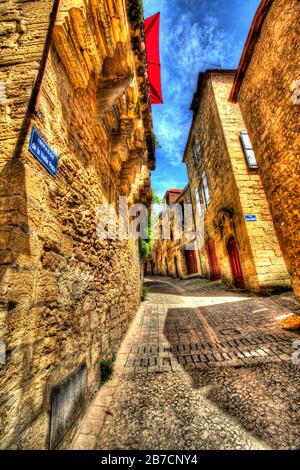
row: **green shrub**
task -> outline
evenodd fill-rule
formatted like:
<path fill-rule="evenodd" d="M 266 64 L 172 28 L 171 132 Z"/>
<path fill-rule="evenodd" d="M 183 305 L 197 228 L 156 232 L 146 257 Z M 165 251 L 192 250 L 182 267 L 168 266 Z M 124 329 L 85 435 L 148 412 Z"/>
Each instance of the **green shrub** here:
<path fill-rule="evenodd" d="M 128 6 L 128 12 L 130 20 L 134 28 L 138 28 L 143 22 L 144 21 L 143 4 L 142 0 L 130 0 Z"/>
<path fill-rule="evenodd" d="M 149 288 L 147 286 L 143 285 L 142 287 L 141 296 L 141 300 L 142 302 L 146 300 L 148 296 L 149 292 Z"/>
<path fill-rule="evenodd" d="M 143 260 L 145 260 L 148 258 L 150 251 L 150 241 L 148 240 L 139 239 L 139 249 L 140 255 Z"/>
<path fill-rule="evenodd" d="M 100 364 L 100 375 L 101 383 L 105 383 L 108 379 L 109 380 L 112 375 L 114 366 L 115 358 L 114 354 L 111 358 L 105 359 L 101 359 Z"/>

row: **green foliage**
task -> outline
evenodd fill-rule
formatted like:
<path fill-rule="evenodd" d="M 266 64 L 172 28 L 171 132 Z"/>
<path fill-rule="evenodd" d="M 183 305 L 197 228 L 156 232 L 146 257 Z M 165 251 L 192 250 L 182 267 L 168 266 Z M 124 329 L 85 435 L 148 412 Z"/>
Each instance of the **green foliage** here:
<path fill-rule="evenodd" d="M 106 359 L 101 359 L 100 364 L 100 373 L 101 383 L 105 383 L 111 376 L 113 372 L 114 364 L 115 360 L 115 356 L 114 355 L 110 358 Z"/>
<path fill-rule="evenodd" d="M 142 287 L 141 296 L 141 301 L 144 302 L 147 298 L 149 294 L 149 288 L 147 286 L 143 285 Z"/>
<path fill-rule="evenodd" d="M 162 204 L 163 201 L 162 198 L 159 197 L 159 195 L 154 193 L 153 196 L 152 203 L 155 204 Z"/>
<path fill-rule="evenodd" d="M 152 236 L 151 219 L 149 219 L 148 222 L 148 226 L 145 230 L 144 233 L 141 233 L 141 237 L 139 240 L 139 252 L 142 259 L 145 260 L 147 259 L 150 253 L 151 244 Z"/>
<path fill-rule="evenodd" d="M 150 251 L 150 240 L 147 240 L 139 239 L 139 249 L 140 255 L 143 260 L 145 260 L 148 258 Z"/>
<path fill-rule="evenodd" d="M 132 25 L 135 29 L 139 27 L 143 22 L 144 21 L 143 4 L 142 0 L 131 0 L 129 1 L 128 10 L 128 14 Z"/>

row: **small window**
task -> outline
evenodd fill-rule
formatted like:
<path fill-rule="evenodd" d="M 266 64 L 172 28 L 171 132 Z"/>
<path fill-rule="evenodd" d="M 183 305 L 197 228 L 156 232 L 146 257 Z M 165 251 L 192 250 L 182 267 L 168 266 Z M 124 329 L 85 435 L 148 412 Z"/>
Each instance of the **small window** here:
<path fill-rule="evenodd" d="M 185 218 L 184 207 L 184 203 L 183 201 L 179 201 L 181 202 L 179 203 L 181 208 L 181 218 L 182 230 L 184 230 L 185 226 Z"/>
<path fill-rule="evenodd" d="M 256 169 L 259 167 L 258 166 L 255 155 L 249 136 L 247 132 L 241 132 L 240 135 L 241 140 L 245 156 L 246 156 L 247 162 L 250 169 Z"/>
<path fill-rule="evenodd" d="M 199 148 L 199 143 L 197 139 L 195 139 L 193 145 L 193 149 L 194 161 L 197 162 L 198 162 L 200 157 Z"/>
<path fill-rule="evenodd" d="M 210 195 L 208 183 L 206 172 L 205 171 L 202 175 L 202 180 L 203 192 L 203 196 L 206 207 L 208 207 L 209 204 L 211 200 Z"/>
<path fill-rule="evenodd" d="M 203 213 L 201 201 L 200 194 L 198 188 L 195 189 L 196 204 L 197 210 L 200 217 L 204 214 Z"/>
<path fill-rule="evenodd" d="M 170 228 L 170 241 L 173 241 L 174 237 L 173 236 L 173 231 L 171 227 Z"/>

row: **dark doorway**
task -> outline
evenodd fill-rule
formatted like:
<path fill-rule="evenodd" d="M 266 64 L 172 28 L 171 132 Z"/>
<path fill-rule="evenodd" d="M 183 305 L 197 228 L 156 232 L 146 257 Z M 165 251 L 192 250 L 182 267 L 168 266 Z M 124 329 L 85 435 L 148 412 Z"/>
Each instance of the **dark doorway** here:
<path fill-rule="evenodd" d="M 186 263 L 187 267 L 187 273 L 188 275 L 195 274 L 199 271 L 198 270 L 196 255 L 195 250 L 185 250 Z"/>
<path fill-rule="evenodd" d="M 219 280 L 221 277 L 220 270 L 216 254 L 215 245 L 214 239 L 210 239 L 207 244 L 206 247 L 207 254 L 210 270 L 210 276 L 212 280 Z"/>
<path fill-rule="evenodd" d="M 150 275 L 153 276 L 154 275 L 154 271 L 153 262 L 151 259 L 150 264 Z"/>
<path fill-rule="evenodd" d="M 245 288 L 243 275 L 236 241 L 232 236 L 227 243 L 227 248 L 230 261 L 231 268 L 235 287 L 242 289 Z"/>
<path fill-rule="evenodd" d="M 169 275 L 169 273 L 167 260 L 166 258 L 164 262 L 165 266 L 165 273 L 168 277 Z"/>
<path fill-rule="evenodd" d="M 179 277 L 178 266 L 177 259 L 178 258 L 174 257 L 174 261 L 175 273 L 175 277 L 177 278 Z"/>

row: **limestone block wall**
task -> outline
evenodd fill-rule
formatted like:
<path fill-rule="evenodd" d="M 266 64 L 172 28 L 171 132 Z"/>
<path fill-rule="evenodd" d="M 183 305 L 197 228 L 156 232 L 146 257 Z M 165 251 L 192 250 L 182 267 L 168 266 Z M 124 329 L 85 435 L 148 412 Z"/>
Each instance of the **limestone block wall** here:
<path fill-rule="evenodd" d="M 275 227 L 296 294 L 300 297 L 300 173 L 299 169 L 300 149 L 300 105 L 296 105 L 292 100 L 292 83 L 300 78 L 300 4 L 298 0 L 273 0 L 269 11 L 264 21 L 251 58 L 240 86 L 237 98 L 258 160 L 261 178 L 268 200 Z"/>
<path fill-rule="evenodd" d="M 199 138 L 201 160 L 195 165 L 191 144 L 187 151 L 187 161 L 189 180 L 194 207 L 196 207 L 195 190 L 198 189 L 201 194 L 201 176 L 204 169 L 206 170 L 211 198 L 210 204 L 205 212 L 205 244 L 211 238 L 215 240 L 216 253 L 221 273 L 222 281 L 232 286 L 233 280 L 226 248 L 226 243 L 229 236 L 234 235 L 238 244 L 239 252 L 246 285 L 250 288 L 258 289 L 258 282 L 251 249 L 245 228 L 242 221 L 243 216 L 236 185 L 222 130 L 211 81 L 207 81 L 202 93 L 202 98 L 196 118 L 194 122 L 193 134 Z M 211 275 L 205 247 L 203 245 L 201 252 L 204 273 L 207 277 Z M 235 224 L 231 219 L 223 218 L 218 210 L 230 208 L 235 215 Z"/>
<path fill-rule="evenodd" d="M 7 360 L 0 370 L 0 448 L 43 449 L 49 446 L 51 390 L 84 362 L 87 367 L 86 402 L 90 400 L 100 384 L 100 358 L 111 357 L 118 346 L 140 301 L 140 265 L 137 242 L 127 240 L 100 240 L 96 233 L 97 219 L 96 211 L 100 204 L 110 202 L 118 208 L 118 195 L 129 195 L 132 202 L 151 198 L 148 164 L 152 125 L 149 103 L 139 104 L 139 84 L 136 75 L 136 59 L 131 48 L 131 33 L 123 1 L 90 0 L 89 2 L 63 1 L 57 17 L 38 104 L 38 114 L 26 113 L 35 75 L 40 63 L 53 2 L 1 2 L 1 36 L 4 46 L 4 65 L 1 69 L 1 80 L 6 83 L 7 97 L 1 109 L 0 135 L 2 140 L 0 193 L 1 215 L 0 239 L 1 257 L 1 292 L 0 335 L 7 347 Z M 57 178 L 53 178 L 27 150 L 32 126 L 36 127 L 59 158 Z M 19 32 L 20 25 L 24 25 L 24 34 Z"/>
<path fill-rule="evenodd" d="M 189 181 L 194 206 L 196 207 L 195 188 L 201 188 L 201 176 L 204 170 L 207 172 L 211 201 L 204 214 L 205 226 L 205 243 L 211 238 L 215 240 L 216 253 L 221 273 L 222 280 L 229 285 L 233 286 L 233 279 L 227 249 L 227 242 L 232 235 L 236 240 L 246 287 L 256 291 L 281 286 L 285 286 L 289 284 L 287 272 L 283 261 L 259 175 L 248 170 L 246 162 L 239 139 L 239 133 L 246 129 L 237 106 L 227 103 L 234 75 L 229 73 L 221 74 L 215 74 L 211 73 L 203 85 L 199 107 L 193 123 L 193 130 L 188 144 L 185 158 L 188 167 Z M 192 147 L 192 136 L 198 137 L 200 155 L 199 162 L 195 165 Z M 208 276 L 210 272 L 205 246 L 200 250 L 204 273 Z M 244 216 L 249 213 L 255 213 L 258 221 L 252 225 L 246 224 Z"/>
<path fill-rule="evenodd" d="M 247 130 L 238 105 L 227 102 L 232 85 L 232 76 L 228 75 L 225 77 L 212 77 L 212 86 L 225 139 L 228 153 L 230 157 L 234 179 L 236 183 L 237 188 L 243 215 L 248 214 L 255 214 L 258 220 L 254 223 L 246 222 L 242 217 L 241 224 L 245 226 L 249 240 L 251 248 L 259 285 L 264 287 L 281 286 L 289 285 L 289 279 L 286 267 L 278 241 L 265 192 L 262 183 L 260 175 L 258 171 L 249 169 L 243 152 L 239 136 L 241 131 Z"/>
<path fill-rule="evenodd" d="M 25 187 L 25 169 L 23 161 L 19 158 L 20 150 L 28 131 L 28 119 L 26 119 L 26 113 L 34 82 L 37 74 L 49 24 L 49 16 L 52 10 L 53 2 L 49 0 L 42 0 L 38 2 L 1 1 L 0 41 L 1 53 L 0 85 L 5 94 L 0 102 L 1 153 L 0 162 L 0 180 L 1 235 L 0 254 L 1 264 L 7 265 L 15 261 L 20 251 L 24 254 L 29 254 L 28 220 L 27 197 Z"/>

